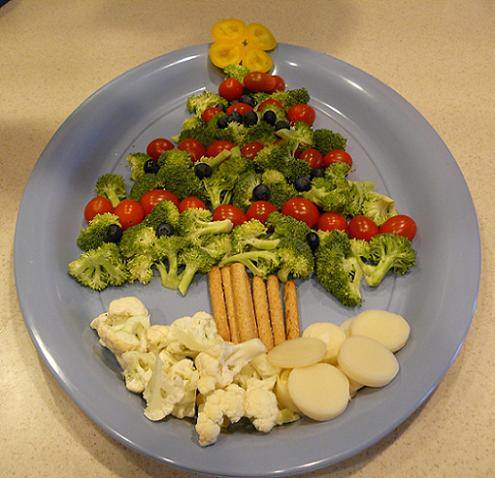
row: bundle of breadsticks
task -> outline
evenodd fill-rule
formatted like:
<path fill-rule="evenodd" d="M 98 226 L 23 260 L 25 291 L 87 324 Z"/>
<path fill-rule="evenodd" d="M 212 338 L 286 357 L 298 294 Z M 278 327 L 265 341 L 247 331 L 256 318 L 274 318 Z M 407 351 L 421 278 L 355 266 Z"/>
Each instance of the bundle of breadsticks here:
<path fill-rule="evenodd" d="M 213 316 L 216 322 L 218 331 L 224 340 L 238 343 L 255 338 L 259 338 L 269 350 L 283 341 L 299 337 L 300 332 L 296 285 L 291 279 L 283 284 L 283 303 L 281 298 L 280 283 L 276 275 L 271 275 L 265 280 L 257 276 L 250 277 L 243 264 L 236 263 L 222 268 L 215 267 L 208 273 L 208 282 Z"/>

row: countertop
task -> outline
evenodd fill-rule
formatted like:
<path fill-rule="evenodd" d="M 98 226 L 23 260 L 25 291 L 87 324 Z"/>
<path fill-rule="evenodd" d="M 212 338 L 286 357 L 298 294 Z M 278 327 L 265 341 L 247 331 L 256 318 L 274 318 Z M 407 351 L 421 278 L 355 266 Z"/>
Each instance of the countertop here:
<path fill-rule="evenodd" d="M 209 41 L 209 29 L 216 19 L 232 16 L 268 24 L 279 41 L 297 44 L 325 52 L 364 70 L 395 89 L 426 117 L 446 143 L 466 177 L 478 215 L 482 244 L 482 275 L 476 314 L 462 350 L 436 391 L 426 403 L 395 431 L 374 446 L 351 459 L 312 474 L 335 477 L 494 477 L 495 461 L 495 362 L 494 271 L 495 197 L 494 193 L 495 123 L 495 27 L 495 4 L 492 0 L 380 1 L 250 1 L 188 1 L 52 0 L 12 0 L 0 9 L 0 278 L 0 452 L 0 477 L 187 477 L 192 475 L 156 463 L 118 444 L 95 426 L 61 389 L 38 356 L 22 320 L 15 288 L 13 253 L 15 223 L 20 201 L 31 171 L 44 146 L 67 116 L 91 93 L 121 73 L 148 60 L 182 47 Z"/>

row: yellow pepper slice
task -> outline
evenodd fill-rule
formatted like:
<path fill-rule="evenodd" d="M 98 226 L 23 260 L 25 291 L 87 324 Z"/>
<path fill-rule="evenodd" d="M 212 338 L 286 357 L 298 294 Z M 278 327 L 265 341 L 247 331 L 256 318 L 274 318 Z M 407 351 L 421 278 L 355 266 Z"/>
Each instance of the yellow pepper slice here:
<path fill-rule="evenodd" d="M 213 26 L 211 32 L 214 42 L 219 42 L 242 43 L 246 38 L 246 27 L 245 23 L 241 20 L 233 18 L 217 21 Z"/>
<path fill-rule="evenodd" d="M 247 67 L 250 71 L 267 72 L 272 68 L 273 64 L 271 57 L 266 52 L 259 48 L 253 47 L 247 47 L 244 52 L 242 59 L 242 64 Z"/>
<path fill-rule="evenodd" d="M 252 23 L 247 26 L 246 35 L 246 40 L 249 46 L 258 47 L 265 51 L 274 49 L 277 44 L 275 39 L 273 35 L 269 29 L 263 25 L 258 23 Z"/>
<path fill-rule="evenodd" d="M 223 69 L 226 66 L 230 64 L 239 64 L 243 58 L 245 49 L 244 45 L 242 43 L 214 42 L 209 49 L 209 56 L 212 63 L 216 66 Z"/>

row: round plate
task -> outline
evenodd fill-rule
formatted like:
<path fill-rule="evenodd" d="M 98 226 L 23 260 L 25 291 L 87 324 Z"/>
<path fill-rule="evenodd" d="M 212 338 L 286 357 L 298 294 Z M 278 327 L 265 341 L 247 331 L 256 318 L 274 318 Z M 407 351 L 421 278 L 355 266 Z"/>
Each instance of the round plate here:
<path fill-rule="evenodd" d="M 25 321 L 36 347 L 63 388 L 96 423 L 120 442 L 163 462 L 192 470 L 219 475 L 264 476 L 305 472 L 334 463 L 363 450 L 394 429 L 418 407 L 439 383 L 458 351 L 469 328 L 476 301 L 480 269 L 479 233 L 475 212 L 466 184 L 448 149 L 422 116 L 394 91 L 362 71 L 328 56 L 295 46 L 281 44 L 272 55 L 277 71 L 291 88 L 307 87 L 318 115 L 315 127 L 327 127 L 343 133 L 348 139 L 348 150 L 355 160 L 354 178 L 375 181 L 377 190 L 396 198 L 398 210 L 415 218 L 420 231 L 414 242 L 418 255 L 418 266 L 409 274 L 396 280 L 390 276 L 375 290 L 363 288 L 364 302 L 362 308 L 385 308 L 404 315 L 411 325 L 412 335 L 406 347 L 398 353 L 400 373 L 387 388 L 361 391 L 341 416 L 329 422 L 315 423 L 305 419 L 276 429 L 266 435 L 242 429 L 221 435 L 216 445 L 204 449 L 198 446 L 192 422 L 172 418 L 155 424 L 143 417 L 143 399 L 126 391 L 116 362 L 109 352 L 102 349 L 88 323 L 116 297 L 135 294 L 150 308 L 153 323 L 169 323 L 179 316 L 210 309 L 204 276 L 195 280 L 186 298 L 161 287 L 157 279 L 146 288 L 136 285 L 108 290 L 100 295 L 78 285 L 66 274 L 67 263 L 80 255 L 74 241 L 82 224 L 82 207 L 92 195 L 96 177 L 111 170 L 129 176 L 125 158 L 130 151 L 143 151 L 152 138 L 176 134 L 185 116 L 185 98 L 205 88 L 216 90 L 222 75 L 208 63 L 207 44 L 170 53 L 123 74 L 90 97 L 65 121 L 44 150 L 31 176 L 19 212 L 15 242 L 15 262 L 18 293 Z M 340 322 L 357 311 L 343 308 L 312 280 L 300 284 L 299 293 L 303 328 L 314 321 Z"/>

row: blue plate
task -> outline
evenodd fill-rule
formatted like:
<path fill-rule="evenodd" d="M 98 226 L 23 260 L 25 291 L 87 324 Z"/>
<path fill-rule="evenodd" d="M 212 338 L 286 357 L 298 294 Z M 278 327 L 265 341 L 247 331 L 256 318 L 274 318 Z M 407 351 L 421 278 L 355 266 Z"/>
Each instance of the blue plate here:
<path fill-rule="evenodd" d="M 205 278 L 196 279 L 186 299 L 161 287 L 158 280 L 145 287 L 136 285 L 95 293 L 78 285 L 66 273 L 67 263 L 80 254 L 74 242 L 82 223 L 82 208 L 92 195 L 96 177 L 111 170 L 129 176 L 125 158 L 130 151 L 143 151 L 152 138 L 176 134 L 185 116 L 185 98 L 205 88 L 216 89 L 222 76 L 209 64 L 206 44 L 170 53 L 123 74 L 87 99 L 61 126 L 43 152 L 27 185 L 18 218 L 15 242 L 15 262 L 18 293 L 26 325 L 35 344 L 54 376 L 85 413 L 109 434 L 131 448 L 169 464 L 196 471 L 220 475 L 265 476 L 305 472 L 337 462 L 368 447 L 393 430 L 415 410 L 436 387 L 457 354 L 470 325 L 476 301 L 480 271 L 479 231 L 471 198 L 461 173 L 448 149 L 424 118 L 398 94 L 367 74 L 336 59 L 308 49 L 281 44 L 272 55 L 277 71 L 291 88 L 307 87 L 317 114 L 317 127 L 328 127 L 343 133 L 349 140 L 348 150 L 355 160 L 354 178 L 374 180 L 377 190 L 396 198 L 398 210 L 415 218 L 420 229 L 414 243 L 418 253 L 418 265 L 410 274 L 397 280 L 390 276 L 377 290 L 365 289 L 363 308 L 384 308 L 404 315 L 412 326 L 410 342 L 398 353 L 401 369 L 396 379 L 384 389 L 363 391 L 352 401 L 344 414 L 330 422 L 316 423 L 304 419 L 265 435 L 243 430 L 222 434 L 217 444 L 205 449 L 198 446 L 191 421 L 170 419 L 154 424 L 143 416 L 143 399 L 126 391 L 113 356 L 99 346 L 88 322 L 102 311 L 113 298 L 133 294 L 149 305 L 154 323 L 168 323 L 180 316 L 210 309 Z M 342 307 L 311 280 L 299 285 L 302 327 L 323 319 L 339 323 L 356 312 Z"/>

